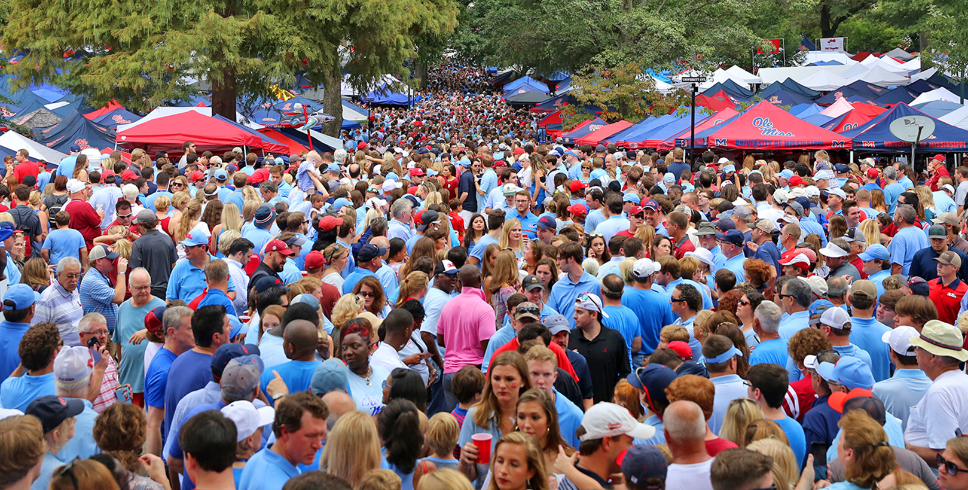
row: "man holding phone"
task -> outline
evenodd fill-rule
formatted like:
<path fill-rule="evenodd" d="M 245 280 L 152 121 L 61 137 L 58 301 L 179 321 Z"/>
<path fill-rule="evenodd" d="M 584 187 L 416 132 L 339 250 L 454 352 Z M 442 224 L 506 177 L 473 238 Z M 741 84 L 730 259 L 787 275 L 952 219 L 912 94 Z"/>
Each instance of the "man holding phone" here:
<path fill-rule="evenodd" d="M 105 317 L 101 313 L 92 312 L 81 318 L 78 328 L 81 344 L 90 348 L 95 364 L 99 363 L 102 357 L 107 357 L 107 366 L 104 372 L 103 380 L 100 386 L 100 392 L 93 402 L 93 408 L 99 414 L 117 401 L 115 390 L 119 388 L 117 365 L 106 349 L 109 331 Z"/>

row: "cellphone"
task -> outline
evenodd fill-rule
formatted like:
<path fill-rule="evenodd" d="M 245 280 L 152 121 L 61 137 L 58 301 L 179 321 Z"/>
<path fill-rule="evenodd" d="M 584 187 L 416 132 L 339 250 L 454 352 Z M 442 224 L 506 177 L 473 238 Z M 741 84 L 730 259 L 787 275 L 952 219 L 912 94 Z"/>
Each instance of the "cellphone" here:
<path fill-rule="evenodd" d="M 813 442 L 811 445 L 811 453 L 814 458 L 813 464 L 815 472 L 815 480 L 827 479 L 827 463 L 826 456 L 828 445 L 822 442 Z"/>
<path fill-rule="evenodd" d="M 99 348 L 100 347 L 100 343 L 96 337 L 91 337 L 87 342 L 87 346 L 91 348 L 93 348 L 96 344 Z"/>

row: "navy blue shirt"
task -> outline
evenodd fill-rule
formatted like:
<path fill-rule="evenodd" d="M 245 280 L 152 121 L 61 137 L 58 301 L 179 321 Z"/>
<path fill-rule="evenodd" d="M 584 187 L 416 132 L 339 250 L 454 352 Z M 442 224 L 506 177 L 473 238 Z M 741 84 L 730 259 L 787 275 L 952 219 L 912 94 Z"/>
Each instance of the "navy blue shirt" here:
<path fill-rule="evenodd" d="M 829 447 L 832 443 L 837 435 L 839 430 L 838 424 L 842 414 L 836 411 L 828 405 L 828 400 L 829 396 L 822 396 L 815 400 L 811 409 L 805 414 L 802 425 L 806 443 L 807 450 L 811 450 L 812 443 L 817 442 L 823 443 Z"/>
<path fill-rule="evenodd" d="M 937 269 L 938 262 L 935 260 L 940 254 L 930 246 L 916 252 L 913 258 L 909 271 L 909 276 L 915 276 L 920 277 L 928 281 L 938 278 Z M 968 282 L 968 256 L 960 250 L 948 246 L 948 250 L 958 255 L 961 259 L 962 263 L 958 273 L 959 279 Z"/>

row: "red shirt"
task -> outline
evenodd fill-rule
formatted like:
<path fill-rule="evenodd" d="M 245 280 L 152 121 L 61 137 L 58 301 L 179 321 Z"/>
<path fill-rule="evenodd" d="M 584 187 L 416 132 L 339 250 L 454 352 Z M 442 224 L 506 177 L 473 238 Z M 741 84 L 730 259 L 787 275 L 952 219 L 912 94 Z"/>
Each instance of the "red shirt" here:
<path fill-rule="evenodd" d="M 29 160 L 22 163 L 16 164 L 14 171 L 14 175 L 19 183 L 22 183 L 25 176 L 30 175 L 37 177 L 39 173 L 39 166 L 34 162 L 30 162 Z"/>
<path fill-rule="evenodd" d="M 94 209 L 91 204 L 85 201 L 72 199 L 62 209 L 70 214 L 70 228 L 78 230 L 84 238 L 89 251 L 93 249 L 93 239 L 101 235 L 100 222 L 101 224 L 101 218 Z"/>
<path fill-rule="evenodd" d="M 727 449 L 738 448 L 736 444 L 731 441 L 717 437 L 717 438 L 710 440 L 706 440 L 705 443 L 706 450 L 708 455 L 714 457 L 721 452 Z"/>
<path fill-rule="evenodd" d="M 624 230 L 617 233 L 616 234 L 616 235 L 623 236 L 630 238 L 634 238 L 634 234 L 629 230 Z"/>
<path fill-rule="evenodd" d="M 465 229 L 465 224 L 463 218 L 458 214 L 452 211 L 449 215 L 451 226 L 456 232 L 459 237 L 463 236 Z"/>
<path fill-rule="evenodd" d="M 857 257 L 853 260 L 849 262 L 856 267 L 859 272 L 861 279 L 867 279 L 868 275 L 863 271 L 863 260 Z"/>
<path fill-rule="evenodd" d="M 962 299 L 968 291 L 968 285 L 958 279 L 947 285 L 942 285 L 942 278 L 929 281 L 929 299 L 936 305 L 940 321 L 954 325 L 957 321 L 957 317 Z"/>
<path fill-rule="evenodd" d="M 695 246 L 686 234 L 681 241 L 675 245 L 674 252 L 674 256 L 678 259 L 682 259 L 686 252 L 695 251 Z"/>
<path fill-rule="evenodd" d="M 557 344 L 553 342 L 548 347 L 555 353 L 557 360 L 558 367 L 562 369 L 572 376 L 577 383 L 579 379 L 564 350 Z M 503 352 L 516 350 L 519 345 L 517 338 L 515 337 L 508 343 L 496 349 L 491 358 L 491 362 L 493 365 L 493 360 L 501 353 Z"/>
<path fill-rule="evenodd" d="M 805 414 L 811 409 L 813 404 L 817 397 L 812 385 L 811 377 L 808 375 L 800 380 L 790 383 L 789 386 L 796 394 L 799 410 L 796 416 L 790 415 L 798 420 L 801 424 Z M 788 414 L 792 411 L 787 407 L 789 400 L 784 399 L 784 407 Z"/>

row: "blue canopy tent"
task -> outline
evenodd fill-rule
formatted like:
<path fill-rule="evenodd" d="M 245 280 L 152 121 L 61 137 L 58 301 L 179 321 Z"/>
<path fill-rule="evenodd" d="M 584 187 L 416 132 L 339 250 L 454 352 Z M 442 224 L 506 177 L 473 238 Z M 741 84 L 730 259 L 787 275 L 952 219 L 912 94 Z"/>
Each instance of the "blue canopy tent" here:
<path fill-rule="evenodd" d="M 815 99 L 821 95 L 821 92 L 808 88 L 789 77 L 780 83 L 787 90 L 804 96 L 811 99 Z"/>
<path fill-rule="evenodd" d="M 661 126 L 657 126 L 649 130 L 644 142 L 647 148 L 651 148 L 655 146 L 660 142 L 665 141 L 679 134 L 683 131 L 691 127 L 691 117 L 681 117 Z M 696 125 L 702 124 L 709 118 L 714 116 L 704 116 L 696 118 Z M 643 148 L 640 144 L 637 148 Z"/>
<path fill-rule="evenodd" d="M 543 94 L 548 92 L 547 85 L 540 82 L 534 83 L 527 83 L 519 85 L 517 87 L 509 89 L 505 88 L 504 96 L 505 98 L 516 95 L 532 92 L 542 93 Z"/>
<path fill-rule="evenodd" d="M 913 106 L 911 107 L 935 118 L 939 118 L 953 111 L 965 107 L 961 104 L 943 100 L 936 100 L 922 103 Z"/>
<path fill-rule="evenodd" d="M 823 105 L 830 105 L 836 102 L 837 99 L 842 97 L 853 103 L 852 97 L 858 98 L 863 101 L 868 101 L 876 96 L 874 94 L 845 86 L 834 90 L 821 97 L 816 100 L 817 103 Z"/>
<path fill-rule="evenodd" d="M 553 97 L 543 102 L 536 105 L 532 110 L 532 112 L 553 112 L 560 109 L 565 105 L 577 105 L 577 100 L 572 94 L 565 93 Z"/>
<path fill-rule="evenodd" d="M 736 99 L 747 100 L 754 95 L 752 92 L 740 86 L 730 79 L 723 82 L 718 82 L 701 93 L 708 96 L 712 96 L 716 94 L 720 91 L 725 91 L 730 96 Z"/>
<path fill-rule="evenodd" d="M 801 34 L 800 46 L 804 48 L 808 51 L 817 51 L 817 47 L 805 34 Z"/>
<path fill-rule="evenodd" d="M 525 76 L 511 82 L 505 84 L 503 88 L 504 91 L 507 92 L 517 89 L 523 85 L 530 85 L 534 87 L 544 87 L 543 91 L 547 91 L 547 85 L 544 83 L 534 79 L 528 76 Z"/>
<path fill-rule="evenodd" d="M 816 126 L 820 126 L 828 122 L 833 118 L 830 116 L 819 113 L 806 116 L 796 116 L 805 122 Z"/>
<path fill-rule="evenodd" d="M 79 112 L 83 114 L 89 112 L 94 109 L 86 105 L 83 100 L 77 100 L 73 102 L 51 110 L 51 112 L 60 117 L 64 118 L 72 112 L 75 111 Z"/>
<path fill-rule="evenodd" d="M 211 98 L 206 96 L 201 95 L 197 95 L 190 97 L 188 101 L 182 100 L 177 101 L 171 104 L 171 106 L 176 107 L 196 107 L 200 105 L 205 107 L 211 106 Z"/>
<path fill-rule="evenodd" d="M 903 103 L 899 103 L 872 120 L 856 129 L 843 133 L 844 136 L 853 140 L 854 148 L 872 152 L 910 152 L 911 143 L 899 140 L 890 130 L 890 124 L 895 120 L 903 117 L 916 115 L 932 117 Z M 968 151 L 968 131 L 952 126 L 933 117 L 935 125 L 935 130 L 933 134 L 919 143 L 915 151 L 936 153 L 941 152 L 961 152 Z"/>
<path fill-rule="evenodd" d="M 538 91 L 529 91 L 521 93 L 516 93 L 505 97 L 505 103 L 512 105 L 535 105 L 545 101 L 550 97 L 545 93 Z"/>
<path fill-rule="evenodd" d="M 493 78 L 492 83 L 496 85 L 504 85 L 512 81 L 516 74 L 515 70 L 508 70 L 503 72 L 495 74 Z"/>
<path fill-rule="evenodd" d="M 400 93 L 393 93 L 386 84 L 377 89 L 362 96 L 361 99 L 369 103 L 380 105 L 409 105 L 413 102 L 419 101 L 420 97 L 415 95 L 411 97 L 406 94 Z"/>
<path fill-rule="evenodd" d="M 813 115 L 818 114 L 824 110 L 824 107 L 820 106 L 817 104 L 801 104 L 793 107 L 789 110 L 790 114 L 794 115 L 802 119 Z"/>
<path fill-rule="evenodd" d="M 634 133 L 644 124 L 652 121 L 656 119 L 654 116 L 649 116 L 641 121 L 603 140 L 607 143 L 619 144 L 620 141 L 625 141 L 627 136 Z"/>
<path fill-rule="evenodd" d="M 37 110 L 45 108 L 43 104 L 35 100 L 32 100 L 25 104 L 19 106 L 19 110 L 15 113 L 14 117 L 20 117 L 31 113 Z"/>
<path fill-rule="evenodd" d="M 242 113 L 250 122 L 264 126 L 274 126 L 279 125 L 282 121 L 282 116 L 278 111 L 274 109 L 272 103 L 264 103 L 249 109 L 243 109 Z"/>
<path fill-rule="evenodd" d="M 54 102 L 59 100 L 63 98 L 68 93 L 55 87 L 46 85 L 35 89 L 30 90 L 35 94 L 49 102 Z"/>
<path fill-rule="evenodd" d="M 730 124 L 739 118 L 756 104 L 748 106 L 746 110 L 741 111 L 732 117 L 718 124 L 716 124 L 700 132 L 697 132 L 693 141 L 694 146 L 698 148 L 705 148 L 709 147 L 708 140 L 709 135 L 715 134 L 722 126 Z M 675 145 L 683 148 L 690 145 L 690 134 L 679 136 L 675 141 Z"/>
<path fill-rule="evenodd" d="M 908 90 L 915 93 L 915 94 L 919 94 L 940 88 L 942 85 L 930 82 L 929 80 L 925 80 L 921 79 L 923 80 L 918 80 L 904 87 Z"/>
<path fill-rule="evenodd" d="M 125 124 L 129 124 L 137 121 L 141 119 L 141 117 L 122 108 L 119 108 L 111 111 L 93 120 L 95 124 L 101 125 L 112 129 L 116 129 L 118 125 Z"/>
<path fill-rule="evenodd" d="M 302 114 L 302 109 L 297 111 L 295 108 L 295 104 L 299 103 L 306 107 L 310 114 L 314 112 L 314 109 L 322 109 L 322 104 L 310 100 L 303 97 L 297 96 L 284 101 L 280 101 L 273 103 L 272 108 L 277 111 L 281 112 L 284 114 Z"/>
<path fill-rule="evenodd" d="M 566 144 L 573 144 L 578 139 L 583 137 L 608 125 L 609 124 L 600 118 L 595 118 L 594 120 L 590 121 L 586 124 L 583 123 L 571 131 L 563 135 L 563 142 Z"/>
<path fill-rule="evenodd" d="M 676 121 L 683 119 L 683 116 L 668 114 L 641 121 L 632 127 L 634 130 L 624 135 L 622 139 L 613 141 L 622 146 L 630 148 L 645 148 L 645 144 L 647 140 L 652 139 L 652 135 L 657 131 Z"/>
<path fill-rule="evenodd" d="M 897 87 L 886 93 L 871 100 L 873 103 L 886 106 L 896 104 L 902 102 L 908 104 L 916 98 L 918 94 L 909 90 L 904 87 Z"/>
<path fill-rule="evenodd" d="M 309 147 L 309 137 L 306 132 L 301 131 L 295 128 L 282 127 L 275 129 L 280 132 L 280 133 L 304 146 Z M 316 136 L 320 134 L 314 131 L 312 136 L 313 142 L 312 147 L 317 150 L 324 149 L 327 151 L 334 151 L 343 146 L 336 147 L 326 143 Z"/>
<path fill-rule="evenodd" d="M 756 95 L 776 105 L 798 105 L 812 102 L 811 99 L 803 95 L 785 89 L 782 85 L 774 84 L 759 94 Z M 779 86 L 779 88 L 771 91 L 774 86 Z"/>
<path fill-rule="evenodd" d="M 34 140 L 63 153 L 69 153 L 72 145 L 77 144 L 83 148 L 93 147 L 99 149 L 115 146 L 116 138 L 115 131 L 94 123 L 75 110 L 62 119 L 58 124 L 44 129 L 34 128 Z"/>

